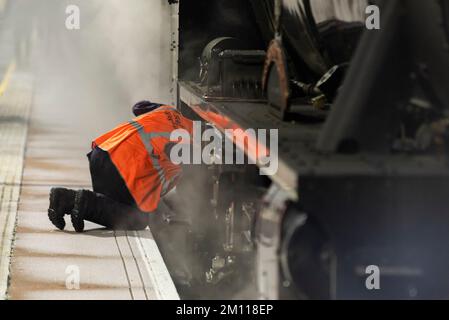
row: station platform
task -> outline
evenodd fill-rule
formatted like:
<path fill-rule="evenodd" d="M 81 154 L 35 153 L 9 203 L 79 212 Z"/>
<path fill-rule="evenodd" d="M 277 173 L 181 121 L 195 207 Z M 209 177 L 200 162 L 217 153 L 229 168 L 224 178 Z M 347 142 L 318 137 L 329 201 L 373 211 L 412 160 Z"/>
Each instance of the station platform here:
<path fill-rule="evenodd" d="M 58 300 L 97 299 L 128 299 L 143 300 L 164 299 L 179 300 L 179 296 L 150 229 L 137 232 L 112 231 L 93 224 L 86 224 L 86 232 L 81 234 L 75 233 L 68 216 L 66 230 L 60 232 L 49 221 L 47 215 L 50 189 L 56 185 L 76 189 L 91 188 L 91 184 L 86 155 L 90 147 L 90 141 L 101 133 L 128 119 L 131 115 L 126 96 L 111 75 L 104 79 L 104 74 L 113 75 L 107 61 L 98 61 L 94 64 L 84 58 L 85 64 L 73 64 L 82 56 L 90 55 L 93 47 L 80 48 L 77 44 L 84 40 L 80 35 L 67 34 L 65 29 L 51 31 L 51 37 L 45 34 L 50 28 L 41 27 L 37 36 L 32 32 L 24 39 L 18 38 L 14 29 L 17 18 L 11 11 L 8 16 L 1 16 L 0 47 L 0 272 L 0 299 L 45 299 Z M 20 50 L 25 50 L 28 59 L 24 60 Z M 10 1 L 15 4 L 9 10 L 21 1 Z M 40 61 L 36 65 L 28 61 Z"/>

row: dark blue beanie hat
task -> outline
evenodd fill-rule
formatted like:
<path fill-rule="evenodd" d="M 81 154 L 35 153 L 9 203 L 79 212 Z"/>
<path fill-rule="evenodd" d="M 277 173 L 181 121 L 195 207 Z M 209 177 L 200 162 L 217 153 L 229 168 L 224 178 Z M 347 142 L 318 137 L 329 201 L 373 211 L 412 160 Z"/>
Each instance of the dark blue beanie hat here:
<path fill-rule="evenodd" d="M 132 109 L 133 113 L 135 116 L 139 116 L 146 113 L 150 112 L 162 106 L 162 104 L 154 103 L 149 101 L 143 100 L 145 101 L 141 101 L 135 104 Z"/>

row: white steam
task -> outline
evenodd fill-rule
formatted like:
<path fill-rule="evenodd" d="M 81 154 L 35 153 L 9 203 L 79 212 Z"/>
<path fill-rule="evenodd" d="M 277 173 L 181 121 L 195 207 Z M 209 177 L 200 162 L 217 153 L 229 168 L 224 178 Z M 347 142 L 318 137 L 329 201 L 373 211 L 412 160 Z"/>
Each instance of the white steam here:
<path fill-rule="evenodd" d="M 97 14 L 89 28 L 97 29 L 97 34 L 101 34 L 105 49 L 116 69 L 117 76 L 122 83 L 131 101 L 136 101 L 145 98 L 155 101 L 168 103 L 170 96 L 169 92 L 171 83 L 170 47 L 170 17 L 168 1 L 158 0 L 129 0 L 125 2 L 121 0 L 91 0 L 97 7 Z"/>

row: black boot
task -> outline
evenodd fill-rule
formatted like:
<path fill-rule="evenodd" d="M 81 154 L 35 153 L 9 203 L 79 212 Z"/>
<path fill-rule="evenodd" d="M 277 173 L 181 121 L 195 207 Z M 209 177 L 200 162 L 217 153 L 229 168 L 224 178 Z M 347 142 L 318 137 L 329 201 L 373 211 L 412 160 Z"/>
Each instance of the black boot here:
<path fill-rule="evenodd" d="M 52 188 L 50 192 L 50 202 L 48 212 L 48 216 L 50 220 L 58 229 L 63 230 L 65 227 L 64 214 L 70 214 L 74 206 L 76 192 L 77 191 L 63 188 Z"/>
<path fill-rule="evenodd" d="M 71 218 L 72 224 L 76 232 L 83 232 L 84 228 L 84 220 L 88 217 L 92 215 L 91 212 L 95 211 L 91 209 L 95 203 L 95 197 L 93 193 L 87 190 L 77 190 L 75 198 L 75 202 L 73 210 L 71 212 Z"/>
<path fill-rule="evenodd" d="M 106 227 L 110 229 L 119 230 L 144 230 L 148 225 L 148 214 L 140 212 L 137 208 L 132 207 L 113 200 L 103 195 L 86 190 L 81 190 L 77 192 L 75 199 L 75 204 L 71 214 L 72 224 L 77 232 L 83 232 L 84 228 L 84 220 L 92 222 Z"/>

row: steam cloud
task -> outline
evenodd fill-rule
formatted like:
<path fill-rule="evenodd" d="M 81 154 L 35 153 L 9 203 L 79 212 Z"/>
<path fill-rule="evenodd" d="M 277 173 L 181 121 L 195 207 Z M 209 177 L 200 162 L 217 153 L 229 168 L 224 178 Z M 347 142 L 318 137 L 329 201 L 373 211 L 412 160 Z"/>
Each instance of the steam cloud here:
<path fill-rule="evenodd" d="M 110 55 L 116 68 L 116 73 L 129 96 L 130 102 L 145 98 L 164 103 L 169 103 L 170 97 L 169 91 L 171 74 L 170 59 L 170 21 L 169 6 L 167 1 L 130 0 L 124 5 L 123 0 L 94 0 L 92 4 L 98 7 L 98 14 L 91 27 L 98 30 L 98 34 L 102 35 L 108 55 Z"/>

